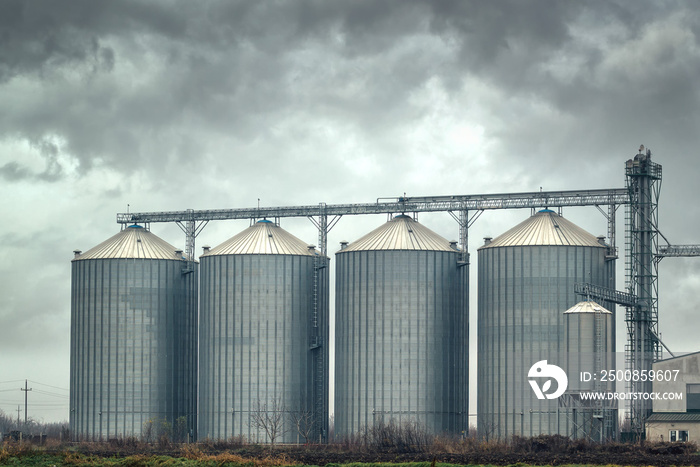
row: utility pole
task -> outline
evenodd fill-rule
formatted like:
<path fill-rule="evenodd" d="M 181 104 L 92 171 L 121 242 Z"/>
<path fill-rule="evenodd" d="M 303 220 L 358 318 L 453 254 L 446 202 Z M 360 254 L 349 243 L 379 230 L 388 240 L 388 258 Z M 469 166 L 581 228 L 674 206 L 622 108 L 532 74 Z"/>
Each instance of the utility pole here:
<path fill-rule="evenodd" d="M 17 426 L 19 429 L 20 421 L 20 415 L 21 409 L 19 404 L 18 406 L 17 412 L 18 414 L 17 422 Z"/>
<path fill-rule="evenodd" d="M 28 388 L 28 382 L 29 381 L 25 380 L 25 388 L 20 388 L 21 391 L 25 392 L 25 421 L 24 419 L 25 424 L 25 428 L 26 430 L 27 418 L 27 406 L 28 392 L 33 390 L 31 389 L 33 388 Z M 18 417 L 18 424 L 19 422 L 19 415 Z"/>

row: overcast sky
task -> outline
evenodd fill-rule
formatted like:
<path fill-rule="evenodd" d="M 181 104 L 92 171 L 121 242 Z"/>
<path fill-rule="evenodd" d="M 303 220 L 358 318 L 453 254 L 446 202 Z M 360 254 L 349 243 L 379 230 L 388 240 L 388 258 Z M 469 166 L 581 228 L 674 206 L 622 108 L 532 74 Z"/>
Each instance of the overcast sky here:
<path fill-rule="evenodd" d="M 653 151 L 653 160 L 664 166 L 659 214 L 661 231 L 674 244 L 700 243 L 698 132 L 700 125 L 700 11 L 694 1 L 247 1 L 77 1 L 48 2 L 4 0 L 0 5 L 0 209 L 0 410 L 14 414 L 24 399 L 19 387 L 24 379 L 54 386 L 31 394 L 29 416 L 48 421 L 68 419 L 70 300 L 70 264 L 73 249 L 87 250 L 119 231 L 116 212 L 250 207 L 331 203 L 371 202 L 380 197 L 486 193 L 624 187 L 624 164 L 643 143 Z M 700 289 L 700 259 L 664 259 L 660 265 L 660 329 L 674 350 L 698 350 L 697 296 Z M 530 215 L 529 210 L 485 212 L 470 231 L 474 283 L 476 252 L 484 236 L 496 236 Z M 337 251 L 339 240 L 353 240 L 384 222 L 387 216 L 344 217 L 329 236 L 329 252 Z M 594 208 L 568 208 L 563 214 L 595 235 L 606 233 L 606 219 Z M 246 221 L 209 223 L 196 242 L 214 246 L 248 226 Z M 421 215 L 418 220 L 448 239 L 457 239 L 457 225 L 447 213 Z M 283 220 L 282 227 L 310 243 L 316 243 L 315 227 L 306 219 Z M 174 224 L 152 224 L 152 232 L 183 248 L 185 238 Z M 624 312 L 618 312 L 618 344 L 624 343 Z M 619 214 L 618 244 L 624 253 L 622 208 Z M 476 330 L 476 290 L 472 288 L 472 331 Z M 618 289 L 625 286 L 621 259 Z"/>

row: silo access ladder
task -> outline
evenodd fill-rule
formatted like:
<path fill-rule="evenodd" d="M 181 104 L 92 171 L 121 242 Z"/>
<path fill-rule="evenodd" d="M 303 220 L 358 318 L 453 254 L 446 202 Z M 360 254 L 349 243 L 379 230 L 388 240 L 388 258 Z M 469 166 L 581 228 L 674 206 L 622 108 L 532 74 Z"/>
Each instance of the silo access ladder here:
<path fill-rule="evenodd" d="M 327 266 L 320 255 L 314 257 L 313 276 L 313 304 L 311 324 L 311 336 L 310 349 L 313 353 L 314 366 L 313 370 L 314 372 L 313 419 L 320 442 L 323 436 L 325 424 L 323 419 L 325 411 L 325 368 L 323 342 L 321 329 L 319 323 L 320 301 L 319 292 L 320 287 L 319 280 L 320 270 Z"/>

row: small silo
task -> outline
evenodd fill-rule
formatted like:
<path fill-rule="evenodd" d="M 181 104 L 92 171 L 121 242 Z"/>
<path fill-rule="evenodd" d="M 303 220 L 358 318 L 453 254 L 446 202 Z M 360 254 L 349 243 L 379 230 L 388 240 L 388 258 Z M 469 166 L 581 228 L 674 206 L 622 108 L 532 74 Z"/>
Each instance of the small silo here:
<path fill-rule="evenodd" d="M 197 327 L 197 264 L 186 261 L 181 251 L 140 226 L 133 224 L 106 241 L 82 254 L 76 250 L 72 265 L 70 388 L 70 428 L 74 439 L 94 440 L 134 436 L 154 439 L 162 434 L 182 441 L 193 435 L 196 427 Z"/>
<path fill-rule="evenodd" d="M 399 215 L 350 245 L 343 243 L 336 255 L 336 299 L 335 434 L 340 438 L 350 436 L 365 428 L 388 423 L 416 423 L 431 433 L 459 434 L 468 430 L 468 266 L 460 261 L 460 252 L 456 246 L 406 215 Z"/>
<path fill-rule="evenodd" d="M 285 431 L 275 438 L 275 442 L 305 442 L 304 432 L 315 442 L 328 436 L 328 260 L 315 249 L 270 221 L 261 220 L 217 247 L 205 251 L 201 258 L 200 321 L 199 438 L 224 439 L 239 435 L 252 442 L 270 442 L 261 422 L 284 424 Z M 301 417 L 300 431 L 294 422 Z"/>
<path fill-rule="evenodd" d="M 529 382 L 528 373 L 535 363 L 547 359 L 548 365 L 566 366 L 565 321 L 563 312 L 578 302 L 574 289 L 574 283 L 583 282 L 614 288 L 614 267 L 607 263 L 608 248 L 602 241 L 551 210 L 544 209 L 495 239 L 486 239 L 486 244 L 478 250 L 478 307 L 477 408 L 479 433 L 485 437 L 505 438 L 513 435 L 568 434 L 571 420 L 565 411 L 560 410 L 558 399 L 538 399 Z M 604 303 L 609 310 L 615 305 Z"/>
<path fill-rule="evenodd" d="M 567 415 L 569 419 L 567 436 L 595 441 L 609 440 L 615 437 L 617 428 L 617 405 L 615 400 L 584 398 L 582 393 L 609 393 L 615 390 L 614 378 L 608 373 L 615 370 L 614 338 L 613 333 L 613 313 L 593 301 L 587 300 L 578 303 L 564 312 L 566 365 L 565 369 L 569 376 L 567 392 L 568 400 Z"/>

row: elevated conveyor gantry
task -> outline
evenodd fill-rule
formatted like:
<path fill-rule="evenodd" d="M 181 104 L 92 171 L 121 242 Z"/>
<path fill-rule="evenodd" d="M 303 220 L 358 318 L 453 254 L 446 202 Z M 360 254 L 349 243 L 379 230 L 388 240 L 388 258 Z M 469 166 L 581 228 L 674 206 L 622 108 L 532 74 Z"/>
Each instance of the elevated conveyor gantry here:
<path fill-rule="evenodd" d="M 617 257 L 615 215 L 618 206 L 625 205 L 628 210 L 626 229 L 627 293 L 610 290 L 585 290 L 589 296 L 613 301 L 628 307 L 628 363 L 632 369 L 650 368 L 660 343 L 656 331 L 657 323 L 656 304 L 658 297 L 655 266 L 661 258 L 669 256 L 700 256 L 700 245 L 677 245 L 657 246 L 657 211 L 661 166 L 652 162 L 650 153 L 643 154 L 642 148 L 634 160 L 626 161 L 627 188 L 489 194 L 380 198 L 375 203 L 332 204 L 205 210 L 129 213 L 116 214 L 119 224 L 173 222 L 181 226 L 186 235 L 186 257 L 193 262 L 195 257 L 195 239 L 208 222 L 218 220 L 306 217 L 312 221 L 319 231 L 319 248 L 326 257 L 328 233 L 342 216 L 353 215 L 434 212 L 449 212 L 458 224 L 463 263 L 469 263 L 468 244 L 468 229 L 485 210 L 557 208 L 579 206 L 596 206 L 607 219 L 609 246 L 607 257 L 612 268 Z M 649 408 L 640 405 L 632 407 L 631 417 L 634 425 L 639 429 Z"/>
<path fill-rule="evenodd" d="M 543 208 L 578 206 L 608 207 L 608 230 L 614 243 L 615 221 L 614 212 L 618 206 L 629 202 L 627 189 L 586 190 L 469 195 L 381 198 L 374 203 L 346 204 L 325 204 L 298 206 L 265 207 L 213 210 L 194 210 L 163 212 L 125 213 L 117 214 L 117 222 L 121 224 L 171 222 L 177 223 L 186 234 L 186 255 L 190 265 L 182 272 L 186 273 L 194 270 L 192 263 L 195 259 L 195 239 L 208 222 L 218 220 L 306 217 L 312 221 L 319 231 L 319 248 L 323 257 L 327 256 L 327 234 L 342 216 L 352 215 L 433 212 L 449 212 L 458 223 L 462 253 L 461 264 L 468 264 L 468 229 L 485 210 L 528 208 Z M 314 355 L 314 413 L 316 426 L 322 427 L 326 424 L 319 418 L 325 404 L 323 386 L 327 382 L 322 347 L 325 343 L 321 341 L 318 326 L 318 269 L 322 266 L 318 261 L 314 271 L 314 308 L 311 314 L 311 323 L 315 331 L 309 346 Z M 608 257 L 616 258 L 616 248 L 612 243 Z M 326 438 L 326 433 L 320 432 L 319 437 Z"/>
<path fill-rule="evenodd" d="M 211 210 L 195 210 L 160 212 L 124 213 L 117 214 L 117 224 L 173 222 L 185 225 L 187 258 L 194 259 L 194 239 L 208 221 L 222 220 L 303 217 L 311 218 L 319 230 L 319 248 L 325 255 L 327 251 L 327 233 L 337 222 L 340 217 L 350 215 L 385 214 L 412 212 L 452 212 L 464 219 L 460 224 L 460 241 L 465 251 L 466 246 L 469 211 L 475 212 L 489 210 L 526 208 L 588 206 L 611 206 L 615 207 L 629 203 L 628 191 L 624 188 L 560 191 L 470 195 L 381 198 L 374 203 L 304 205 L 298 206 L 263 207 Z M 608 216 L 608 221 L 614 232 L 614 216 Z"/>

